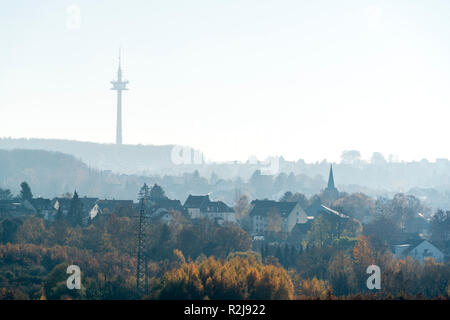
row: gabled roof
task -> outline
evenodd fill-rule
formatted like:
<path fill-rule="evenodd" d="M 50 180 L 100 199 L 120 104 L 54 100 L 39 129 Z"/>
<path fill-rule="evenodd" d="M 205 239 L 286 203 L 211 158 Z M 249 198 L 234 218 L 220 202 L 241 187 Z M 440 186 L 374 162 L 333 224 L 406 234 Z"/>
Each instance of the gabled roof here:
<path fill-rule="evenodd" d="M 200 208 L 206 201 L 206 203 L 210 202 L 209 197 L 209 195 L 201 196 L 199 196 L 189 195 L 187 199 L 184 204 L 184 207 L 187 208 Z"/>
<path fill-rule="evenodd" d="M 48 210 L 53 209 L 52 204 L 51 206 L 51 201 L 52 200 L 39 197 L 40 198 L 34 198 L 30 200 L 31 205 L 37 210 Z"/>
<path fill-rule="evenodd" d="M 295 235 L 296 234 L 305 235 L 310 229 L 312 225 L 312 219 L 308 219 L 306 223 L 297 223 L 292 230 L 291 233 Z"/>
<path fill-rule="evenodd" d="M 81 203 L 82 203 L 85 210 L 90 210 L 96 203 L 99 199 L 94 197 L 80 197 L 79 199 Z"/>
<path fill-rule="evenodd" d="M 341 213 L 337 211 L 327 207 L 323 205 L 321 205 L 322 209 L 321 212 L 331 214 L 343 219 L 349 219 L 350 217 Z"/>
<path fill-rule="evenodd" d="M 170 211 L 164 208 L 159 208 L 154 211 L 150 217 L 152 219 L 160 219 L 167 214 L 171 213 L 170 212 Z"/>
<path fill-rule="evenodd" d="M 210 201 L 202 206 L 202 211 L 211 212 L 233 212 L 235 211 L 223 202 L 221 201 Z"/>
<path fill-rule="evenodd" d="M 61 197 L 57 197 L 52 199 L 52 205 L 54 208 L 57 201 L 58 203 L 61 208 L 62 209 L 66 209 L 70 208 L 70 204 L 72 199 L 71 198 Z"/>
<path fill-rule="evenodd" d="M 0 200 L 0 210 L 1 212 L 14 211 L 31 211 L 27 209 L 20 200 L 14 199 L 10 200 Z"/>
<path fill-rule="evenodd" d="M 424 242 L 427 242 L 438 250 L 441 251 L 439 248 L 429 241 L 425 239 L 409 239 L 404 243 L 399 245 L 395 245 L 395 247 L 404 246 L 408 246 L 401 254 L 405 256 L 406 256 L 417 247 Z"/>
<path fill-rule="evenodd" d="M 257 215 L 266 216 L 269 211 L 275 209 L 283 217 L 288 216 L 296 206 L 298 202 L 280 202 L 272 200 L 255 200 L 251 202 L 252 207 L 249 213 L 251 215 Z"/>
<path fill-rule="evenodd" d="M 106 200 L 99 200 L 95 203 L 102 211 L 106 209 L 110 210 L 108 211 L 112 211 L 115 209 L 119 207 L 123 207 L 132 206 L 133 204 L 133 200 L 108 200 L 104 199 Z"/>
<path fill-rule="evenodd" d="M 155 200 L 151 206 L 152 210 L 155 210 L 159 208 L 163 208 L 169 210 L 171 209 L 177 211 L 181 212 L 183 211 L 183 207 L 180 201 L 178 200 L 174 200 L 167 198 L 161 198 L 163 199 L 159 199 Z"/>

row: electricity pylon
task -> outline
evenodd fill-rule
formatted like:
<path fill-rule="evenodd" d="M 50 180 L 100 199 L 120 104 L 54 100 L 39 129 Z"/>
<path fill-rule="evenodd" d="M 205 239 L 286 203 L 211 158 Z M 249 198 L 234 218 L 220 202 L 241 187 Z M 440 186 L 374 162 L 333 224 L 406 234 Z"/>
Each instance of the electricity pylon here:
<path fill-rule="evenodd" d="M 147 258 L 146 246 L 147 234 L 147 221 L 146 212 L 147 204 L 149 196 L 149 190 L 148 185 L 144 184 L 139 193 L 139 220 L 137 236 L 137 260 L 136 283 L 137 291 L 142 294 L 148 294 L 148 281 Z"/>

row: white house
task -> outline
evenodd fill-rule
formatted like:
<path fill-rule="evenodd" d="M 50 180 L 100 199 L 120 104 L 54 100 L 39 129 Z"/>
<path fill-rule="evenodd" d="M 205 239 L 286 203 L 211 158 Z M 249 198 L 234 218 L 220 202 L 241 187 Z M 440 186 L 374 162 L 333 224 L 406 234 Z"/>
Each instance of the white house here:
<path fill-rule="evenodd" d="M 288 233 L 292 231 L 296 224 L 303 224 L 308 221 L 308 217 L 298 202 L 279 202 L 271 200 L 255 200 L 251 202 L 252 206 L 249 212 L 249 215 L 251 219 L 251 232 L 255 235 L 260 235 L 267 231 L 268 223 L 268 216 L 270 212 L 278 213 L 282 220 L 281 232 Z"/>
<path fill-rule="evenodd" d="M 419 239 L 415 239 L 417 240 L 413 240 L 406 242 L 408 243 L 398 245 L 394 245 L 393 252 L 396 257 L 401 259 L 409 256 L 421 262 L 426 258 L 433 258 L 437 262 L 444 262 L 444 255 L 442 251 L 441 251 L 427 240 Z"/>
<path fill-rule="evenodd" d="M 208 195 L 202 196 L 197 196 L 189 195 L 185 202 L 184 207 L 188 214 L 191 219 L 204 218 L 214 220 L 221 224 L 224 222 L 236 222 L 234 210 L 227 205 L 221 201 L 211 201 Z"/>

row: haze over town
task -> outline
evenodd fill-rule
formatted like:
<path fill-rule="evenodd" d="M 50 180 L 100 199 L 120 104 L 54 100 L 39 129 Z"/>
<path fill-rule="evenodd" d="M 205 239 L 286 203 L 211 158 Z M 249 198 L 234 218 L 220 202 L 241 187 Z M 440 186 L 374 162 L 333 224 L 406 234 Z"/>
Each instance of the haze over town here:
<path fill-rule="evenodd" d="M 110 0 L 30 1 L 20 0 L 1 4 L 0 101 L 0 300 L 197 300 L 223 300 L 261 300 L 263 308 L 269 300 L 398 300 L 450 299 L 450 149 L 447 145 L 450 98 L 450 2 L 443 0 L 430 2 L 411 0 L 258 0 L 126 1 Z M 191 303 L 184 315 L 196 313 Z M 173 313 L 183 309 L 170 304 Z M 278 313 L 268 307 L 268 317 Z"/>

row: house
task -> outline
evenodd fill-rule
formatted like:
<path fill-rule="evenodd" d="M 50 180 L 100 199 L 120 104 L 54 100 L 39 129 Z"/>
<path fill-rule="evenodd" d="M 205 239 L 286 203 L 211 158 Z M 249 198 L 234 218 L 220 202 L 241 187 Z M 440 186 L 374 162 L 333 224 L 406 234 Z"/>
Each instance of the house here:
<path fill-rule="evenodd" d="M 209 195 L 201 196 L 189 195 L 184 204 L 184 208 L 191 219 L 205 218 L 217 221 L 220 224 L 224 222 L 236 222 L 234 210 L 227 205 L 221 201 L 210 201 Z"/>
<path fill-rule="evenodd" d="M 52 200 L 52 206 L 56 211 L 60 210 L 63 216 L 67 216 L 68 213 L 70 209 L 72 201 L 72 198 L 65 197 L 59 198 L 57 197 Z M 91 209 L 95 204 L 98 200 L 98 198 L 92 197 L 88 197 L 84 196 L 79 198 L 80 201 L 84 210 L 83 223 L 86 224 L 88 219 L 90 218 L 90 213 Z"/>
<path fill-rule="evenodd" d="M 14 215 L 18 216 L 36 213 L 34 209 L 28 201 L 23 202 L 17 199 L 12 199 L 10 200 L 0 200 L 0 215 Z"/>
<path fill-rule="evenodd" d="M 47 199 L 40 197 L 36 198 L 34 198 L 30 200 L 30 204 L 34 209 L 36 213 L 40 214 L 45 218 L 43 219 L 49 220 L 53 219 L 56 212 L 55 208 L 52 205 L 52 201 L 49 199 Z"/>
<path fill-rule="evenodd" d="M 154 221 L 159 221 L 167 225 L 168 225 L 172 222 L 173 218 L 171 211 L 164 208 L 160 208 L 151 214 L 150 219 L 152 219 Z"/>
<path fill-rule="evenodd" d="M 291 231 L 288 242 L 292 245 L 296 246 L 296 247 L 300 245 L 301 243 L 307 239 L 307 236 L 308 232 L 311 228 L 314 217 L 308 216 L 306 222 L 304 223 L 297 223 Z"/>
<path fill-rule="evenodd" d="M 174 200 L 167 198 L 161 198 L 151 202 L 151 204 L 150 208 L 154 210 L 155 209 L 159 209 L 163 208 L 169 211 L 171 210 L 181 212 L 179 213 L 184 213 L 185 209 L 184 210 L 183 206 L 179 200 Z"/>
<path fill-rule="evenodd" d="M 94 219 L 96 217 L 100 214 L 110 214 L 116 210 L 122 208 L 129 207 L 133 207 L 133 201 L 131 200 L 109 200 L 106 199 L 102 200 L 97 200 L 88 211 L 88 216 L 90 220 Z"/>
<path fill-rule="evenodd" d="M 393 252 L 396 257 L 400 259 L 404 259 L 405 257 L 409 256 L 418 261 L 423 262 L 425 258 L 433 258 L 437 262 L 444 262 L 444 253 L 431 243 L 429 241 L 422 239 L 412 239 L 402 244 L 396 245 L 393 246 Z"/>
<path fill-rule="evenodd" d="M 308 222 L 308 217 L 298 202 L 281 202 L 270 200 L 255 200 L 251 202 L 251 208 L 249 212 L 249 216 L 251 220 L 251 233 L 255 235 L 260 235 L 267 231 L 268 227 L 268 217 L 271 212 L 278 214 L 281 218 L 281 232 L 290 233 L 297 223 L 302 224 Z"/>
<path fill-rule="evenodd" d="M 199 196 L 189 195 L 185 202 L 183 206 L 187 211 L 188 214 L 191 219 L 195 219 L 200 218 L 202 217 L 201 212 L 201 208 L 203 208 L 205 204 L 209 203 L 210 202 L 209 195 L 203 196 Z"/>
<path fill-rule="evenodd" d="M 324 205 L 321 205 L 321 209 L 317 212 L 316 217 L 324 216 L 327 220 L 333 224 L 338 235 L 345 230 L 352 232 L 355 234 L 360 234 L 363 230 L 363 226 L 359 220 L 348 216 L 330 208 Z"/>
<path fill-rule="evenodd" d="M 60 210 L 63 215 L 67 215 L 67 214 L 69 211 L 72 199 L 67 197 L 57 197 L 53 199 L 52 200 L 52 206 L 56 211 Z"/>
<path fill-rule="evenodd" d="M 155 200 L 150 203 L 149 212 L 150 219 L 154 220 L 158 220 L 166 224 L 168 224 L 171 222 L 173 217 L 171 213 L 173 211 L 178 212 L 185 216 L 186 211 L 179 200 L 174 200 L 167 198 L 161 198 L 156 200 Z"/>
<path fill-rule="evenodd" d="M 83 206 L 84 211 L 87 213 L 89 212 L 92 207 L 96 204 L 99 199 L 95 197 L 89 197 L 83 196 L 85 197 L 79 197 L 79 199 Z"/>

